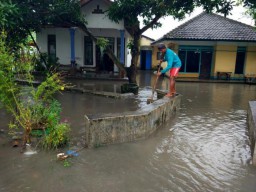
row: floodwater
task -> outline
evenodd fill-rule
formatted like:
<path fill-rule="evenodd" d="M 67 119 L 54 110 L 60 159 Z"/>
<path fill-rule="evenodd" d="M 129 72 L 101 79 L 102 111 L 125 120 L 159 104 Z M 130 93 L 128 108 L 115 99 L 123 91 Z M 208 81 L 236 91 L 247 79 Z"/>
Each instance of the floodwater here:
<path fill-rule="evenodd" d="M 249 141 L 246 122 L 248 105 L 248 101 L 256 99 L 256 86 L 252 85 L 220 83 L 199 83 L 177 82 L 177 91 L 182 94 L 181 109 L 163 126 L 149 138 L 135 142 L 106 146 L 93 149 L 84 149 L 78 152 L 79 156 L 68 159 L 68 166 L 66 167 L 64 162 L 56 161 L 56 151 L 42 151 L 38 149 L 36 154 L 29 156 L 19 153 L 20 148 L 12 148 L 5 136 L 6 114 L 1 110 L 0 157 L 0 191 L 9 192 L 54 192 L 58 191 L 67 192 L 165 192 L 171 191 L 176 192 L 202 192 L 227 192 L 256 192 L 256 167 L 251 166 L 251 159 Z M 63 106 L 62 117 L 71 123 L 74 138 L 69 148 L 82 146 L 83 124 L 83 114 L 115 112 L 119 113 L 125 110 L 135 110 L 145 105 L 145 98 L 140 95 L 137 99 L 127 99 L 127 104 L 122 100 L 107 98 L 88 94 L 70 93 L 63 93 L 59 98 Z M 151 77 L 138 76 L 138 80 L 141 87 L 150 86 Z M 156 87 L 165 89 L 168 84 L 168 79 L 161 79 Z M 150 95 L 150 91 L 144 88 L 142 93 Z"/>

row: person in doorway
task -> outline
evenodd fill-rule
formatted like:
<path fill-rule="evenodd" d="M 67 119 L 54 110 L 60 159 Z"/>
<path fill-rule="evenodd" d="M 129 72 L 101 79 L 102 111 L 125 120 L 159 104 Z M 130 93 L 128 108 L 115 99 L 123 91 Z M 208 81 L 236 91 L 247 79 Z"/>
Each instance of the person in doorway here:
<path fill-rule="evenodd" d="M 176 84 L 175 79 L 177 76 L 179 71 L 182 64 L 180 59 L 178 56 L 175 52 L 168 48 L 163 44 L 159 44 L 158 46 L 158 50 L 161 52 L 163 57 L 162 58 L 160 61 L 160 63 L 164 61 L 168 62 L 167 63 L 167 67 L 162 70 L 156 74 L 159 76 L 166 73 L 166 72 L 170 70 L 170 82 L 169 87 L 170 85 L 169 91 L 166 96 L 169 97 L 175 96 L 176 92 Z"/>

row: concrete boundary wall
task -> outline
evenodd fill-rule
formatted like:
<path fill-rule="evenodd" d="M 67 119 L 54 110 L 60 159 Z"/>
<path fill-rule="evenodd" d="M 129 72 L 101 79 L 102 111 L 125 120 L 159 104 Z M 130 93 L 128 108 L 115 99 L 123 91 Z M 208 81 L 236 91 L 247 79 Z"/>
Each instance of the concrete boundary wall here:
<path fill-rule="evenodd" d="M 248 129 L 249 133 L 250 143 L 252 158 L 252 164 L 256 166 L 256 146 L 255 148 L 256 142 L 255 144 L 256 140 L 256 101 L 249 101 L 248 114 L 247 121 L 248 125 Z"/>
<path fill-rule="evenodd" d="M 147 137 L 157 130 L 157 128 L 167 121 L 180 107 L 181 95 L 178 95 L 173 98 L 164 98 L 157 100 L 150 104 L 140 109 L 141 110 L 114 114 L 90 115 L 85 115 L 85 143 L 89 148 L 94 147 L 110 144 L 120 143 L 133 141 L 145 138 Z"/>

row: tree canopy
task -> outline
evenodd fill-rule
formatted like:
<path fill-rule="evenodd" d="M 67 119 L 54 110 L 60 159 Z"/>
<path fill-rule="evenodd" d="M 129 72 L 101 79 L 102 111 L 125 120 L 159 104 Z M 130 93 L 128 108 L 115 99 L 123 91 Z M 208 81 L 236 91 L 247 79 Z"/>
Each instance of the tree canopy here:
<path fill-rule="evenodd" d="M 15 48 L 18 44 L 23 43 L 30 34 L 31 31 L 38 32 L 43 26 L 47 25 L 62 26 L 69 26 L 73 24 L 71 23 L 85 22 L 84 17 L 81 17 L 80 11 L 80 2 L 77 0 L 39 0 L 35 1 L 27 0 L 11 0 L 13 1 L 6 0 L 2 0 L 0 4 L 0 30 L 3 30 L 7 32 L 7 41 L 10 47 Z"/>
<path fill-rule="evenodd" d="M 246 11 L 250 14 L 248 15 L 251 15 L 254 20 L 255 23 L 254 24 L 256 27 L 256 0 L 247 0 L 243 1 L 241 0 L 240 4 L 241 3 L 243 3 L 244 7 L 248 8 L 248 11 Z"/>

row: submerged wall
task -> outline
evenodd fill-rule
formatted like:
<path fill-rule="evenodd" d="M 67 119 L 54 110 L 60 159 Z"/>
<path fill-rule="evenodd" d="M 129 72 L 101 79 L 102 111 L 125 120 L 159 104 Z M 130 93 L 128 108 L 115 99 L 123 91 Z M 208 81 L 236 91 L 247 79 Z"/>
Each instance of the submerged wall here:
<path fill-rule="evenodd" d="M 252 157 L 252 164 L 255 165 L 256 165 L 256 149 L 255 145 L 256 139 L 256 101 L 249 101 L 248 116 L 247 120 L 248 124 L 248 126 L 250 142 Z"/>
<path fill-rule="evenodd" d="M 167 121 L 180 107 L 181 95 L 178 95 L 173 98 L 164 98 L 157 100 L 150 104 L 144 107 L 137 111 L 126 112 L 119 114 L 88 115 L 87 117 L 85 114 L 85 135 L 86 143 L 88 147 L 95 147 L 108 144 L 120 143 L 133 141 L 148 137 L 150 135 L 161 125 Z"/>

